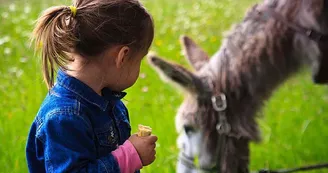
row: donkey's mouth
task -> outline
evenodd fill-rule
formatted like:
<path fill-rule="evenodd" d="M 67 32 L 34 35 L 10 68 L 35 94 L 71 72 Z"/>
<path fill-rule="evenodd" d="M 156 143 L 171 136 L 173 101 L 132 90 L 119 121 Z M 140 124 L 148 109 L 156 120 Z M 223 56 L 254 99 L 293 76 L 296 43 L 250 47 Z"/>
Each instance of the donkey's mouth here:
<path fill-rule="evenodd" d="M 328 58 L 324 57 L 321 60 L 321 61 L 318 68 L 317 69 L 313 74 L 313 79 L 314 83 L 319 84 L 328 84 Z"/>
<path fill-rule="evenodd" d="M 328 72 L 325 74 L 319 74 L 314 76 L 313 79 L 314 83 L 323 85 L 324 84 L 328 84 Z"/>

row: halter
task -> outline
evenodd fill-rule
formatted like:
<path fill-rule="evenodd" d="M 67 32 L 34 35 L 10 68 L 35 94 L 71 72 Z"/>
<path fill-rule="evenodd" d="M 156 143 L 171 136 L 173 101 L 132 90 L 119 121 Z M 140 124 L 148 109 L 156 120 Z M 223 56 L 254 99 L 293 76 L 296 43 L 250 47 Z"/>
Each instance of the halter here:
<path fill-rule="evenodd" d="M 236 135 L 231 134 L 231 127 L 227 120 L 226 114 L 227 106 L 228 106 L 227 101 L 226 95 L 222 93 L 220 93 L 212 96 L 211 99 L 213 109 L 218 113 L 218 121 L 216 127 L 216 129 L 219 135 L 218 140 L 218 145 L 219 147 L 216 152 L 218 152 L 217 155 L 221 155 L 221 153 L 225 151 L 226 139 L 226 138 L 231 136 L 235 137 Z M 187 155 L 183 150 L 179 155 L 179 159 L 183 165 L 191 169 L 195 170 L 199 170 L 203 172 L 208 172 L 208 173 L 217 171 L 218 169 L 218 165 L 214 165 L 216 166 L 210 168 L 200 167 L 196 166 L 194 162 L 195 158 Z"/>

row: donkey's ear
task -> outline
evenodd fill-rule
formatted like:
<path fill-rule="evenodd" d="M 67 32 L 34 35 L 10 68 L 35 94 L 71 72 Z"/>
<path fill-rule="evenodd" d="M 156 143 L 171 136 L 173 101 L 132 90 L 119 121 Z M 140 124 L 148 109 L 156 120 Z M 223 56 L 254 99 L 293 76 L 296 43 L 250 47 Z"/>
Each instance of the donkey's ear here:
<path fill-rule="evenodd" d="M 197 77 L 192 73 L 186 69 L 179 65 L 168 62 L 157 56 L 153 54 L 147 56 L 149 61 L 149 62 L 160 75 L 163 80 L 166 81 L 168 80 L 175 84 L 179 86 L 183 89 L 193 93 L 197 92 L 197 88 L 195 84 L 195 80 L 197 80 Z"/>
<path fill-rule="evenodd" d="M 186 36 L 181 36 L 180 41 L 183 47 L 183 49 L 185 56 L 194 69 L 198 71 L 199 70 L 209 61 L 209 56 L 190 38 Z"/>

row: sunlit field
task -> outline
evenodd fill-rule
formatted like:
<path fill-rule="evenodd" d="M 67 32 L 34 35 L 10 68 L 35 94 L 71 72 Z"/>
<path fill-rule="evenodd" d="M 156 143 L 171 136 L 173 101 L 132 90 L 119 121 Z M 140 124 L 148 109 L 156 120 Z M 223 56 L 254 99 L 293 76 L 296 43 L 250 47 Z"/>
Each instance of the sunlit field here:
<path fill-rule="evenodd" d="M 40 58 L 34 55 L 33 49 L 29 47 L 29 38 L 34 22 L 42 10 L 54 4 L 63 4 L 70 5 L 70 1 L 28 0 L 0 1 L 0 137 L 0 172 L 7 173 L 18 173 L 27 172 L 25 157 L 25 143 L 30 126 L 47 91 L 40 70 Z M 328 91 L 327 87 L 313 85 L 309 71 L 305 70 L 300 74 L 296 75 L 281 87 L 267 103 L 262 113 L 262 118 L 258 120 L 262 131 L 263 141 L 258 144 L 251 144 L 251 170 L 257 170 L 261 168 L 281 168 L 292 167 L 328 161 Z M 193 38 L 211 55 L 219 49 L 223 33 L 229 29 L 233 23 L 240 22 L 247 9 L 256 0 L 143 0 L 145 5 L 151 13 L 155 21 L 155 27 L 156 36 L 151 49 L 160 55 L 189 67 L 181 53 L 179 42 L 180 35 L 185 34 Z M 177 134 L 174 127 L 174 119 L 175 113 L 183 98 L 177 89 L 162 82 L 154 71 L 149 66 L 145 60 L 142 65 L 141 75 L 135 86 L 127 90 L 128 94 L 125 100 L 130 113 L 133 131 L 136 132 L 138 123 L 153 127 L 153 133 L 157 135 L 159 139 L 157 146 L 157 160 L 151 165 L 142 170 L 146 173 L 175 173 L 175 165 L 177 160 L 178 150 L 176 146 L 176 140 Z"/>

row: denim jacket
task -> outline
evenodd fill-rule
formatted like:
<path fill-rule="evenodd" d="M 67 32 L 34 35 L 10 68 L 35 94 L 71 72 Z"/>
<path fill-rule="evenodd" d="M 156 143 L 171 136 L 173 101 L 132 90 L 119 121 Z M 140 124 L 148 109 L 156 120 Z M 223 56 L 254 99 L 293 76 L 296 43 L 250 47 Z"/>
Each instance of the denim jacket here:
<path fill-rule="evenodd" d="M 111 152 L 124 143 L 129 138 L 131 130 L 128 113 L 127 109 L 121 100 L 126 94 L 122 92 L 114 92 L 106 88 L 102 90 L 102 96 L 100 96 L 85 84 L 75 78 L 69 76 L 64 72 L 59 70 L 56 84 L 48 93 L 35 119 L 32 124 L 27 141 L 26 152 L 27 161 L 29 172 L 34 173 L 41 173 L 45 172 L 54 173 L 64 172 L 95 173 L 119 173 L 120 171 L 118 164 Z"/>

